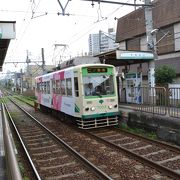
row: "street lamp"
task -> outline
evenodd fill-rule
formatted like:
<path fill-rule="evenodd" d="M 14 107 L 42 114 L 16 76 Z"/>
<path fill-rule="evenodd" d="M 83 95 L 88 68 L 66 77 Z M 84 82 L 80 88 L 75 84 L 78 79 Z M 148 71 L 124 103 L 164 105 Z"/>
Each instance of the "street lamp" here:
<path fill-rule="evenodd" d="M 154 29 L 151 31 L 151 35 L 152 35 L 156 34 L 159 30 L 160 29 Z"/>

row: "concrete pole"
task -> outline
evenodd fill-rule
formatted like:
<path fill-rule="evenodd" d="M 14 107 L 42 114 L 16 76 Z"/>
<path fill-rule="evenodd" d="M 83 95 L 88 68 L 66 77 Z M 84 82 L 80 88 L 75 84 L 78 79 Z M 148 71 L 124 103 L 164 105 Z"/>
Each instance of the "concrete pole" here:
<path fill-rule="evenodd" d="M 42 62 L 42 66 L 43 74 L 45 74 L 45 65 L 44 52 L 44 48 L 41 48 Z"/>
<path fill-rule="evenodd" d="M 20 91 L 22 91 L 19 93 L 23 94 L 23 73 L 21 68 L 20 78 L 21 82 L 20 81 L 21 85 L 20 89 L 21 87 Z"/>
<path fill-rule="evenodd" d="M 134 5 L 136 5 L 136 0 L 134 0 Z M 134 6 L 134 7 L 136 11 L 136 6 Z"/>
<path fill-rule="evenodd" d="M 154 41 L 152 32 L 153 28 L 153 24 L 152 11 L 152 7 L 150 6 L 145 6 L 145 17 L 146 27 L 147 43 L 147 48 L 148 50 L 153 52 L 155 58 L 157 57 L 154 45 L 155 43 Z M 149 62 L 148 77 L 148 83 L 149 87 L 155 87 L 155 75 L 154 77 L 155 71 L 155 63 L 154 58 L 153 60 Z M 145 5 L 151 5 L 151 0 L 145 0 Z"/>
<path fill-rule="evenodd" d="M 15 88 L 15 92 L 17 92 L 17 73 L 15 71 L 15 85 L 14 83 Z"/>

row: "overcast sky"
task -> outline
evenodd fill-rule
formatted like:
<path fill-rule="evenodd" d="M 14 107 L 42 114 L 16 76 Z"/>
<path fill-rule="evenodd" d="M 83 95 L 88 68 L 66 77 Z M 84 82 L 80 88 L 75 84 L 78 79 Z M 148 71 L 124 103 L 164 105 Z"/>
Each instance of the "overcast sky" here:
<path fill-rule="evenodd" d="M 16 21 L 16 40 L 11 40 L 5 61 L 19 61 L 23 62 L 26 61 L 26 52 L 29 51 L 29 57 L 33 60 L 40 60 L 41 54 L 41 48 L 44 48 L 46 64 L 52 64 L 53 56 L 59 57 L 63 50 L 63 47 L 58 47 L 54 52 L 54 44 L 65 44 L 69 45 L 63 55 L 74 56 L 80 55 L 83 53 L 88 52 L 88 35 L 92 33 L 96 33 L 100 30 L 107 32 L 108 28 L 114 28 L 116 31 L 117 20 L 114 20 L 115 17 L 118 18 L 123 16 L 134 10 L 134 7 L 102 3 L 99 5 L 98 3 L 94 3 L 94 7 L 90 6 L 92 2 L 77 0 L 71 0 L 68 4 L 64 12 L 71 15 L 67 16 L 57 15 L 58 12 L 62 14 L 62 11 L 57 0 L 0 0 L 0 21 Z M 13 64 L 7 64 L 3 66 L 3 71 L 7 71 L 10 67 L 17 71 L 25 65 L 19 63 L 16 68 Z M 135 0 L 119 0 L 119 2 L 124 2 L 133 3 Z M 68 0 L 60 0 L 64 7 L 67 1 Z M 141 0 L 137 1 L 137 3 L 145 3 Z"/>

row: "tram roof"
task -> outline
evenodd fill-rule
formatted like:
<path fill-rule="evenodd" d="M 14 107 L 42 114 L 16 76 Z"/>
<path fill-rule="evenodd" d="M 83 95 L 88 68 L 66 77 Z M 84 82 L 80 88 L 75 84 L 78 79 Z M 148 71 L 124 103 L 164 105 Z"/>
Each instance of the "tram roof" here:
<path fill-rule="evenodd" d="M 115 49 L 117 50 L 114 50 L 107 52 L 96 55 L 95 56 L 95 57 L 99 57 L 100 61 L 103 63 L 107 64 L 111 64 L 115 66 L 123 66 L 127 65 L 136 64 L 144 63 L 150 61 L 154 59 L 154 54 L 148 51 L 129 51 L 121 50 Z"/>

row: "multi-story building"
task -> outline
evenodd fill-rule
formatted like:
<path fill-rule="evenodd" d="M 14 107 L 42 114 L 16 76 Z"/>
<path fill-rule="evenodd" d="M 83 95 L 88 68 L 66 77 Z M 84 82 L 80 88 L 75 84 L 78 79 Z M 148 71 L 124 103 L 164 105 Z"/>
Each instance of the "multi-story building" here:
<path fill-rule="evenodd" d="M 25 72 L 24 71 L 23 78 L 23 82 L 26 93 L 27 92 L 31 94 L 31 93 L 34 94 L 35 82 L 35 77 L 36 77 L 43 74 L 43 72 L 42 67 L 35 65 L 29 65 Z M 54 70 L 52 69 L 56 67 L 53 65 L 46 65 L 45 67 L 47 73 L 49 71 L 50 72 Z"/>
<path fill-rule="evenodd" d="M 170 66 L 175 69 L 177 74 L 176 83 L 180 83 L 180 78 L 178 78 L 180 74 L 180 9 L 179 11 L 180 4 L 179 0 L 155 0 L 151 3 L 153 4 L 152 8 L 153 22 L 153 29 L 156 29 L 154 36 L 155 40 L 155 50 L 157 54 L 157 58 L 155 61 L 155 68 L 160 67 L 158 66 L 166 65 Z M 117 29 L 116 40 L 119 44 L 119 48 L 125 50 L 146 51 L 147 49 L 146 23 L 145 20 L 145 12 L 144 8 L 140 8 L 118 19 Z M 148 67 L 147 69 L 148 64 L 143 62 L 143 74 L 147 76 Z M 131 65 L 131 69 L 136 69 L 138 65 Z"/>
<path fill-rule="evenodd" d="M 108 33 L 106 33 L 100 30 L 99 33 L 95 34 L 90 34 L 89 37 L 88 41 L 89 43 L 89 55 L 96 55 L 100 53 L 109 51 L 110 50 L 114 49 L 118 47 L 118 43 L 115 43 L 116 34 L 113 28 L 109 28 L 108 31 Z"/>

